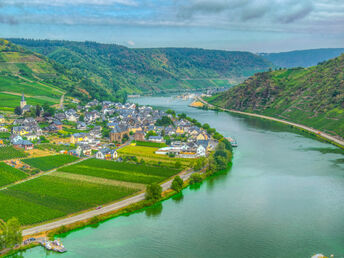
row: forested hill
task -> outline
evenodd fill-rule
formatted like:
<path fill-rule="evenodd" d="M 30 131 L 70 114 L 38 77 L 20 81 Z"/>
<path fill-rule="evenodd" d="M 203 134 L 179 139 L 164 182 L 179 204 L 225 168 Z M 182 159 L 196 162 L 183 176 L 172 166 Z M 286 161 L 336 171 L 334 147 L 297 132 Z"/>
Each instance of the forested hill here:
<path fill-rule="evenodd" d="M 256 74 L 248 79 L 243 83 L 221 94 L 212 97 L 209 101 L 213 104 L 227 108 L 261 114 L 271 116 L 306 125 L 344 138 L 344 55 L 322 63 L 316 66 L 308 68 L 286 69 Z"/>
<path fill-rule="evenodd" d="M 193 89 L 228 86 L 238 83 L 257 72 L 268 70 L 271 64 L 260 56 L 247 52 L 231 52 L 227 51 L 181 48 L 158 48 L 134 49 L 112 44 L 103 44 L 92 42 L 81 42 L 21 39 L 11 39 L 11 41 L 44 55 L 63 65 L 82 76 L 90 77 L 96 83 L 111 90 L 123 89 L 130 93 L 155 93 L 167 91 L 178 91 L 184 89 Z"/>
<path fill-rule="evenodd" d="M 321 62 L 340 56 L 344 52 L 344 48 L 325 48 L 323 49 L 319 49 L 301 50 L 285 52 L 275 53 L 261 53 L 260 55 L 278 67 L 284 68 L 307 67 L 316 65 Z"/>
<path fill-rule="evenodd" d="M 8 40 L 0 39 L 0 106 L 3 110 L 12 109 L 19 104 L 20 96 L 23 92 L 28 98 L 28 104 L 42 104 L 46 102 L 49 104 L 58 104 L 62 95 L 73 96 L 82 99 L 88 99 L 95 98 L 104 99 L 109 97 L 106 91 L 90 80 L 72 71 L 67 69 L 62 65 L 50 60 L 46 57 L 40 54 L 33 52 L 10 42 Z"/>

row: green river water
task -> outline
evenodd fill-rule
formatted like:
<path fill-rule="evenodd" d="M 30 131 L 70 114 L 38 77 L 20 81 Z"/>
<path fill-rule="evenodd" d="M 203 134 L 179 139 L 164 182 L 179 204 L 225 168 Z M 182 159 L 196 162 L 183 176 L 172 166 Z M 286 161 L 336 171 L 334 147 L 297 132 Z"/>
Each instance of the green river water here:
<path fill-rule="evenodd" d="M 133 100 L 137 103 L 172 108 L 178 112 L 184 112 L 203 123 L 208 123 L 224 135 L 235 137 L 239 144 L 234 153 L 233 166 L 230 171 L 211 177 L 196 189 L 185 189 L 182 194 L 153 207 L 130 215 L 111 219 L 98 225 L 76 230 L 60 237 L 68 252 L 62 255 L 49 252 L 37 247 L 16 255 L 26 257 L 150 257 L 294 257 L 311 257 L 314 253 L 334 254 L 336 258 L 344 256 L 344 155 L 341 150 L 331 145 L 300 134 L 294 129 L 272 122 L 211 111 L 205 111 L 188 107 L 189 102 L 169 97 L 148 97 Z"/>

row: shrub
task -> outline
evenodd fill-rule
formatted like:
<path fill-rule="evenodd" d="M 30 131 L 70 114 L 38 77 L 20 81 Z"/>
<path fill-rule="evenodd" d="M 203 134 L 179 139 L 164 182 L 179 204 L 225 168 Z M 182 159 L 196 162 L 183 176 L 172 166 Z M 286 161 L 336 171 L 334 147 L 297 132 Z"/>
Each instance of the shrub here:
<path fill-rule="evenodd" d="M 190 180 L 189 182 L 191 185 L 194 184 L 202 182 L 202 178 L 200 174 L 199 173 L 195 173 L 190 176 Z"/>
<path fill-rule="evenodd" d="M 159 200 L 161 197 L 162 192 L 162 188 L 159 184 L 155 183 L 154 183 L 147 185 L 146 190 L 146 194 L 145 196 L 146 200 Z"/>

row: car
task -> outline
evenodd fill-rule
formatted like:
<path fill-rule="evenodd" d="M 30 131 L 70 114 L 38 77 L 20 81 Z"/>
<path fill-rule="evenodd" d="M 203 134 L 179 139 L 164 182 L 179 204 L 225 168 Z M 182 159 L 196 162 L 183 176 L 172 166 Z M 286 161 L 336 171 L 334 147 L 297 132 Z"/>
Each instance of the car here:
<path fill-rule="evenodd" d="M 98 210 L 102 208 L 102 206 L 98 206 L 97 208 L 96 206 L 96 210 Z"/>

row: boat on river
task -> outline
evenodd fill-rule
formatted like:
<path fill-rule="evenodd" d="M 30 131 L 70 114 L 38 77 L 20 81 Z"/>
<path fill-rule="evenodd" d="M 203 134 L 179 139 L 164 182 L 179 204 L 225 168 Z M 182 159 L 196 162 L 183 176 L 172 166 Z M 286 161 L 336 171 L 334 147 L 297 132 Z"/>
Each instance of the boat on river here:
<path fill-rule="evenodd" d="M 226 139 L 231 143 L 232 147 L 238 147 L 238 144 L 236 140 L 232 137 L 225 137 L 225 139 Z"/>
<path fill-rule="evenodd" d="M 49 241 L 51 240 L 44 240 L 40 241 L 40 243 L 45 249 L 61 253 L 63 253 L 67 251 L 65 247 L 63 245 L 59 240 Z"/>

